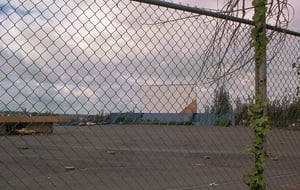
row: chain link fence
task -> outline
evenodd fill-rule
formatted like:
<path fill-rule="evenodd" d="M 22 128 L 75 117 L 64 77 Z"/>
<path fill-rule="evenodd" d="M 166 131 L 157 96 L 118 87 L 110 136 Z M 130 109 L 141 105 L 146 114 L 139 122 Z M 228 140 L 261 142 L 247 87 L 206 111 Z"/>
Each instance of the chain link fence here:
<path fill-rule="evenodd" d="M 247 109 L 253 103 L 254 89 L 254 54 L 251 44 L 251 24 L 171 8 L 128 1 L 111 0 L 107 1 L 26 1 L 15 0 L 0 2 L 0 147 L 0 189 L 158 189 L 163 190 L 218 189 L 249 189 L 244 176 L 251 171 L 254 161 L 250 153 L 245 150 L 251 143 L 253 135 L 252 129 L 248 126 Z M 300 174 L 299 129 L 300 100 L 297 96 L 298 76 L 294 65 L 299 64 L 299 33 L 274 28 L 267 31 L 269 40 L 267 61 L 268 73 L 267 87 L 269 103 L 268 112 L 272 127 L 267 137 L 266 168 L 267 189 L 300 189 Z"/>

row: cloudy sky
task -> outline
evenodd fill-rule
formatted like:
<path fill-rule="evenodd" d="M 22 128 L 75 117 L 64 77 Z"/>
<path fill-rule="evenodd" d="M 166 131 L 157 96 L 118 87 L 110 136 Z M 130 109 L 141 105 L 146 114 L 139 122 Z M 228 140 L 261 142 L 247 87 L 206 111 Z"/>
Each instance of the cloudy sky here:
<path fill-rule="evenodd" d="M 299 15 L 300 9 L 300 1 L 298 0 L 284 0 L 288 5 L 289 14 L 291 21 L 289 25 L 289 29 L 297 31 L 300 31 L 300 13 Z M 183 5 L 194 6 L 198 7 L 199 8 L 204 8 L 216 10 L 221 9 L 226 1 L 224 0 L 211 0 L 207 1 L 191 0 L 175 0 L 172 2 L 182 3 Z M 246 6 L 244 7 L 251 7 L 252 0 L 245 0 Z M 246 18 L 250 18 L 252 17 L 252 13 L 250 8 L 248 17 Z"/>
<path fill-rule="evenodd" d="M 101 112 L 140 111 L 141 101 L 145 95 L 154 94 L 154 98 L 145 98 L 160 101 L 168 101 L 167 92 L 161 92 L 141 93 L 141 87 L 147 85 L 176 85 L 189 86 L 184 94 L 190 94 L 191 89 L 196 89 L 198 102 L 203 106 L 211 101 L 214 89 L 220 84 L 210 82 L 216 79 L 216 73 L 220 74 L 233 71 L 239 68 L 250 59 L 251 51 L 247 50 L 250 27 L 244 26 L 240 27 L 238 31 L 239 35 L 232 43 L 230 33 L 236 30 L 234 24 L 226 26 L 227 34 L 215 32 L 218 22 L 208 17 L 196 17 L 192 14 L 128 1 L 111 0 L 107 1 L 73 0 L 66 2 L 62 0 L 49 1 L 27 0 L 0 0 L 0 105 L 0 111 L 12 111 L 21 110 L 25 108 L 29 111 L 66 113 L 95 114 Z M 228 89 L 234 98 L 243 95 L 245 100 L 253 89 L 253 67 L 245 66 L 222 81 L 228 81 Z M 284 62 L 288 65 L 294 61 L 298 50 L 295 44 L 291 43 L 289 49 L 283 48 L 290 55 L 285 58 L 285 52 L 281 52 L 282 57 L 274 62 Z M 196 1 L 180 1 L 203 8 L 217 9 L 222 7 L 222 1 L 207 1 L 200 3 Z M 294 6 L 295 15 L 290 25 L 290 29 L 299 31 L 297 12 L 299 5 L 295 0 L 289 2 Z M 286 75 L 277 73 L 278 77 L 274 83 L 280 84 L 277 88 L 283 88 L 286 80 L 291 80 Z M 219 46 L 218 50 L 210 50 L 211 45 Z M 215 38 L 218 43 L 212 44 L 212 36 L 215 33 Z M 275 53 L 279 45 L 270 45 Z M 185 105 L 180 108 L 171 109 L 179 112 Z M 229 40 L 231 44 L 231 48 L 226 48 Z M 223 52 L 227 52 L 227 56 L 221 57 Z M 222 64 L 217 64 L 217 60 L 221 60 Z M 277 70 L 284 70 L 280 66 Z M 288 74 L 293 71 L 287 69 Z M 291 89 L 285 90 L 292 93 Z M 167 104 L 172 106 L 172 101 Z M 274 38 L 280 38 L 279 34 Z M 240 89 L 237 93 L 236 88 Z"/>

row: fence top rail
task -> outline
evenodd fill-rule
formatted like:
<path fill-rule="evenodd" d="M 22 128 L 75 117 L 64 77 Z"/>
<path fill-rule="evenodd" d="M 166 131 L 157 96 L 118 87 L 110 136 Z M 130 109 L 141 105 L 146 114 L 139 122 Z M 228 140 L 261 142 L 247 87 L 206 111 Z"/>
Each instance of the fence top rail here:
<path fill-rule="evenodd" d="M 221 19 L 223 19 L 238 22 L 249 25 L 253 25 L 254 27 L 254 22 L 251 20 L 246 19 L 237 17 L 230 16 L 225 14 L 210 11 L 196 7 L 192 7 L 180 4 L 176 4 L 176 3 L 159 0 L 130 0 L 133 1 L 155 5 L 178 10 L 194 13 L 201 15 L 204 15 Z M 267 29 L 279 32 L 284 33 L 295 36 L 300 37 L 300 33 L 298 32 L 283 28 L 277 27 L 272 25 L 266 24 Z"/>

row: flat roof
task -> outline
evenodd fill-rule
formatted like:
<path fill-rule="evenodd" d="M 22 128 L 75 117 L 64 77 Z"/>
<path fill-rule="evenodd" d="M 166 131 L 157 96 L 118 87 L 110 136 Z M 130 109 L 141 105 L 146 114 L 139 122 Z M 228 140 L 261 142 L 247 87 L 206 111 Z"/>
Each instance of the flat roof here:
<path fill-rule="evenodd" d="M 0 123 L 47 123 L 64 122 L 70 122 L 71 120 L 71 118 L 66 116 L 0 116 Z"/>

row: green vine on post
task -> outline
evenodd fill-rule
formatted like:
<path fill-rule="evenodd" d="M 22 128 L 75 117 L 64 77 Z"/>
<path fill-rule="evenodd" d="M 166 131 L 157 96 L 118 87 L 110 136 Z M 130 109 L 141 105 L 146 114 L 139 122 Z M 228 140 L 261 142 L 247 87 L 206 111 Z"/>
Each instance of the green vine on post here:
<path fill-rule="evenodd" d="M 254 27 L 252 31 L 252 37 L 254 50 L 255 68 L 255 103 L 250 107 L 248 111 L 248 115 L 250 119 L 250 124 L 254 131 L 254 137 L 252 145 L 249 149 L 254 156 L 255 161 L 253 170 L 250 174 L 246 175 L 248 183 L 250 190 L 266 190 L 266 181 L 264 177 L 265 159 L 265 150 L 264 145 L 266 141 L 266 134 L 269 129 L 269 121 L 266 113 L 266 109 L 268 104 L 266 96 L 266 83 L 267 79 L 266 70 L 266 59 L 268 39 L 266 35 L 266 24 L 267 0 L 253 0 L 252 5 L 254 6 L 255 10 L 253 18 L 254 23 Z"/>
<path fill-rule="evenodd" d="M 256 64 L 260 64 L 262 63 L 262 59 L 265 59 L 266 51 L 268 40 L 268 38 L 266 36 L 265 29 L 266 27 L 265 14 L 267 10 L 266 3 L 267 5 L 267 0 L 253 0 L 252 4 L 255 8 L 255 13 L 253 17 L 253 19 L 255 26 L 252 31 L 252 39 L 254 40 L 253 44 L 252 44 L 256 51 L 255 52 L 255 56 Z"/>
<path fill-rule="evenodd" d="M 295 70 L 296 68 L 297 77 L 298 75 L 298 81 L 300 78 L 300 65 L 299 60 L 300 62 L 300 57 L 297 58 L 297 63 L 293 63 L 292 66 Z M 299 99 L 300 97 L 300 86 L 297 86 L 296 93 L 296 95 Z"/>
<path fill-rule="evenodd" d="M 300 56 L 298 57 L 297 58 L 297 62 L 292 64 L 293 69 L 296 69 L 297 80 L 298 84 L 297 82 L 296 92 L 296 96 L 298 103 L 300 100 Z M 296 124 L 299 130 L 300 128 L 300 119 L 297 119 L 296 122 L 297 122 Z M 300 109 L 300 107 L 297 108 Z"/>
<path fill-rule="evenodd" d="M 252 146 L 248 149 L 254 156 L 255 162 L 255 166 L 251 174 L 246 175 L 251 190 L 264 190 L 266 187 L 266 182 L 264 178 L 265 155 L 264 146 L 266 135 L 268 131 L 270 128 L 268 117 L 264 113 L 268 103 L 262 96 L 263 95 L 259 95 L 255 97 L 255 104 L 254 104 L 249 108 L 248 113 L 248 114 L 250 118 L 250 124 L 253 129 L 254 129 L 254 138 Z"/>

